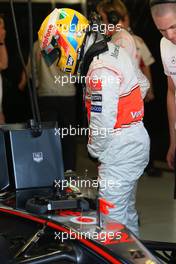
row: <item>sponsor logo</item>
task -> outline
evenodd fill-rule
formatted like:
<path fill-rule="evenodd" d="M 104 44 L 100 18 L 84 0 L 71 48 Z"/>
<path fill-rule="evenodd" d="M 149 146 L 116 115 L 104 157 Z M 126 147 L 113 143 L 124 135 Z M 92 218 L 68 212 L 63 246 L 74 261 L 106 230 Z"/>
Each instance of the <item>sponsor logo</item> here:
<path fill-rule="evenodd" d="M 43 47 L 44 49 L 47 45 L 48 47 L 48 42 L 51 35 L 52 29 L 53 29 L 53 25 L 49 25 L 48 29 L 45 35 L 44 34 Z"/>
<path fill-rule="evenodd" d="M 139 250 L 130 250 L 130 253 L 133 259 L 138 259 L 145 258 L 145 256 L 143 252 Z"/>
<path fill-rule="evenodd" d="M 103 244 L 108 245 L 118 244 L 123 243 L 132 243 L 134 240 L 126 233 L 117 231 L 117 233 L 116 231 L 110 239 L 110 237 L 103 242 Z"/>
<path fill-rule="evenodd" d="M 71 56 L 70 54 L 69 57 L 68 57 L 66 65 L 69 66 L 73 66 L 74 62 L 74 60 Z"/>
<path fill-rule="evenodd" d="M 132 118 L 135 119 L 141 116 L 143 116 L 143 108 L 142 110 L 134 112 L 131 112 Z"/>
<path fill-rule="evenodd" d="M 118 58 L 119 52 L 119 46 L 115 46 L 114 50 L 111 54 L 111 56 L 114 56 L 112 57 Z"/>
<path fill-rule="evenodd" d="M 77 32 L 77 36 L 78 38 L 82 37 L 83 33 L 84 32 L 79 31 Z"/>
<path fill-rule="evenodd" d="M 56 32 L 55 39 L 57 43 L 58 43 L 58 42 L 60 38 L 60 36 L 58 32 Z"/>
<path fill-rule="evenodd" d="M 80 60 L 81 54 L 81 48 L 78 48 L 77 51 L 77 60 Z"/>
<path fill-rule="evenodd" d="M 174 64 L 176 64 L 176 57 L 174 55 L 171 59 L 171 63 Z"/>
<path fill-rule="evenodd" d="M 52 45 L 49 45 L 49 46 L 45 48 L 46 53 L 48 54 L 54 50 L 52 49 L 54 49 Z"/>
<path fill-rule="evenodd" d="M 71 69 L 70 68 L 66 68 L 65 67 L 64 72 L 66 72 L 70 73 L 71 71 Z"/>
<path fill-rule="evenodd" d="M 74 217 L 69 220 L 72 222 L 78 224 L 91 225 L 96 224 L 96 219 L 95 217 L 83 216 L 85 217 L 79 216 L 81 217 Z"/>
<path fill-rule="evenodd" d="M 170 75 L 176 75 L 176 72 L 170 72 Z"/>
<path fill-rule="evenodd" d="M 102 95 L 100 94 L 94 94 L 91 96 L 91 100 L 94 102 L 102 102 Z"/>
<path fill-rule="evenodd" d="M 91 112 L 100 113 L 102 112 L 102 106 L 100 106 L 92 105 L 91 108 Z"/>
<path fill-rule="evenodd" d="M 32 153 L 33 157 L 33 161 L 37 162 L 38 163 L 42 162 L 43 160 L 43 153 L 41 152 L 34 152 L 36 153 Z"/>
<path fill-rule="evenodd" d="M 97 78 L 93 79 L 90 79 L 89 81 L 89 85 L 92 91 L 101 91 L 102 89 L 102 80 L 100 79 L 95 79 Z"/>

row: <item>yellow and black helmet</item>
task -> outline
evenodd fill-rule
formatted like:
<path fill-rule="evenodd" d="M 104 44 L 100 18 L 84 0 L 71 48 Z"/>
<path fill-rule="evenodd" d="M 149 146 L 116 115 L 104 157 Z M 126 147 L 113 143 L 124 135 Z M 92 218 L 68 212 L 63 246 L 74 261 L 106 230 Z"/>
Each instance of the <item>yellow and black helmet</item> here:
<path fill-rule="evenodd" d="M 84 41 L 87 29 L 89 25 L 88 20 L 83 15 L 76 11 L 68 8 L 61 9 L 54 9 L 45 19 L 42 24 L 38 33 L 41 51 L 47 63 L 50 65 L 57 61 L 57 65 L 60 69 L 62 71 L 66 73 L 72 74 L 76 73 L 77 66 L 77 62 L 79 58 L 81 47 Z"/>

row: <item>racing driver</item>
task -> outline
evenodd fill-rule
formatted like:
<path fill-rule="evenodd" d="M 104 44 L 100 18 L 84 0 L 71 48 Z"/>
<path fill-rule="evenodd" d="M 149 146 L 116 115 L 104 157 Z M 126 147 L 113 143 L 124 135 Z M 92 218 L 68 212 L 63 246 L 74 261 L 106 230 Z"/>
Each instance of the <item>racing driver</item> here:
<path fill-rule="evenodd" d="M 96 26 L 94 21 L 89 23 L 87 19 L 81 14 L 74 10 L 65 8 L 66 9 L 56 9 L 44 20 L 39 31 L 39 38 L 41 51 L 49 65 L 56 63 L 60 70 L 71 75 L 76 75 L 81 76 L 85 83 L 85 97 L 88 116 L 89 130 L 88 150 L 91 156 L 99 160 L 99 177 L 100 187 L 99 192 L 100 196 L 115 204 L 115 208 L 110 209 L 110 217 L 124 224 L 134 233 L 138 236 L 138 219 L 137 212 L 135 208 L 135 197 L 137 181 L 142 174 L 148 162 L 149 156 L 149 138 L 142 121 L 144 113 L 143 101 L 135 72 L 130 58 L 124 49 L 112 43 L 106 41 L 105 36 L 101 34 Z"/>

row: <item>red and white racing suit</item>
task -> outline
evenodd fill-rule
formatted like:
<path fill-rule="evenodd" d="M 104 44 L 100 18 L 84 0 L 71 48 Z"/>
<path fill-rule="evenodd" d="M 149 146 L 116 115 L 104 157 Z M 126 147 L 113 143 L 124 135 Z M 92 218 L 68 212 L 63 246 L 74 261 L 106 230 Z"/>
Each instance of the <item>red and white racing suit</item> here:
<path fill-rule="evenodd" d="M 99 167 L 100 195 L 109 201 L 113 202 L 117 207 L 110 210 L 110 216 L 120 222 L 124 224 L 138 236 L 138 218 L 135 206 L 135 196 L 137 181 L 142 174 L 148 162 L 149 156 L 149 138 L 142 121 L 144 110 L 140 89 L 131 61 L 125 50 L 108 42 L 109 50 L 94 58 L 90 66 L 86 79 L 86 88 L 87 96 L 86 103 L 88 115 L 90 134 L 88 145 L 88 150 L 91 156 L 98 159 L 101 165 Z"/>
<path fill-rule="evenodd" d="M 139 65 L 137 47 L 136 49 L 136 44 L 132 35 L 126 30 L 122 28 L 121 30 L 113 34 L 112 39 L 111 41 L 115 44 L 120 46 L 120 47 L 124 48 L 130 57 L 132 61 L 133 65 L 135 69 L 135 73 L 137 77 L 140 87 L 142 95 L 143 100 L 144 99 L 146 95 L 149 88 L 150 88 L 150 84 L 147 78 L 142 72 Z"/>

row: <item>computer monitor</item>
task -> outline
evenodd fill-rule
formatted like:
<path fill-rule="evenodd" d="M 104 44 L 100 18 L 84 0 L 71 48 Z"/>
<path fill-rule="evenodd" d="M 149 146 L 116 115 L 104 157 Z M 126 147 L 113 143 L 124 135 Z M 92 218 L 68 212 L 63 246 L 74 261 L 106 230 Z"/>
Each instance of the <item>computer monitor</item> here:
<path fill-rule="evenodd" d="M 3 191 L 10 189 L 11 190 L 22 190 L 34 188 L 45 188 L 52 187 L 55 180 L 64 180 L 64 173 L 61 144 L 60 138 L 57 132 L 57 127 L 50 127 L 42 124 L 42 132 L 40 136 L 34 137 L 30 129 L 26 128 L 26 126 L 22 124 L 17 125 L 6 125 L 0 127 L 0 190 Z"/>

